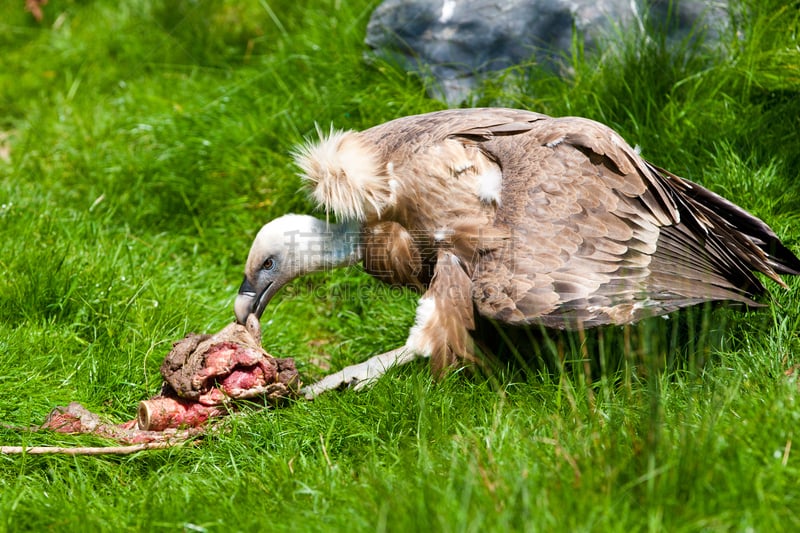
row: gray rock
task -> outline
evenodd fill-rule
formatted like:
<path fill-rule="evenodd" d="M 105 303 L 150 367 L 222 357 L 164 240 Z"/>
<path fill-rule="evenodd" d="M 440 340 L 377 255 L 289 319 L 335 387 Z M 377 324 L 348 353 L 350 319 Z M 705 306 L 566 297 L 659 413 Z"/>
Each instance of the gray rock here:
<path fill-rule="evenodd" d="M 367 28 L 366 42 L 378 56 L 397 62 L 407 70 L 421 73 L 428 82 L 429 94 L 453 104 L 463 101 L 477 84 L 482 75 L 531 61 L 556 71 L 562 71 L 572 50 L 573 35 L 583 40 L 584 50 L 590 52 L 613 40 L 615 34 L 624 31 L 643 31 L 646 27 L 665 32 L 669 41 L 685 39 L 693 33 L 705 33 L 706 42 L 713 42 L 728 24 L 727 1 L 715 2 L 684 0 L 676 5 L 672 0 L 385 0 L 373 13 Z"/>

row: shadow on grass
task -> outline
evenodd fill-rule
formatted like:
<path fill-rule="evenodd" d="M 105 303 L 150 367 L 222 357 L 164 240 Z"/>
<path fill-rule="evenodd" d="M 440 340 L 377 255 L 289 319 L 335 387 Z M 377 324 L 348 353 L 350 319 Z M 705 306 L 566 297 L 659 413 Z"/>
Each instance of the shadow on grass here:
<path fill-rule="evenodd" d="M 487 320 L 478 321 L 476 336 L 485 365 L 478 371 L 491 379 L 502 376 L 502 381 L 540 374 L 551 376 L 568 376 L 590 385 L 610 377 L 620 385 L 630 385 L 631 381 L 646 381 L 664 373 L 685 372 L 692 374 L 699 373 L 714 356 L 734 343 L 735 309 L 720 305 L 708 304 L 678 311 L 666 317 L 655 317 L 625 326 L 607 326 L 575 331 L 564 331 L 542 328 L 526 328 L 512 327 Z"/>

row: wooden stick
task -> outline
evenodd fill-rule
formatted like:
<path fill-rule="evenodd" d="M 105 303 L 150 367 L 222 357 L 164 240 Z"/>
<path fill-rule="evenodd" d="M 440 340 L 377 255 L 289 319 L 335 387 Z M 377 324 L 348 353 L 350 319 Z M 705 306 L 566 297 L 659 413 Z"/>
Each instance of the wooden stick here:
<path fill-rule="evenodd" d="M 183 440 L 175 441 L 155 442 L 124 446 L 90 447 L 72 447 L 38 446 L 27 447 L 21 446 L 0 446 L 0 454 L 29 454 L 33 455 L 46 454 L 85 455 L 128 454 L 135 453 L 141 451 L 156 449 L 162 449 L 182 444 L 187 441 Z"/>

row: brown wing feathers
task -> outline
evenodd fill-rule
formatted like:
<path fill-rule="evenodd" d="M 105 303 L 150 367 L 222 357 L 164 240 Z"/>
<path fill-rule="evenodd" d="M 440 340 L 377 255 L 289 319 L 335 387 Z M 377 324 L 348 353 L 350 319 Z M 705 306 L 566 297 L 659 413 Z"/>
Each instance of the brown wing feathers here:
<path fill-rule="evenodd" d="M 526 197 L 524 215 L 517 209 L 498 212 L 498 220 L 515 227 L 533 226 L 521 243 L 512 275 L 485 267 L 476 283 L 479 288 L 505 282 L 513 284 L 515 289 L 503 291 L 507 299 L 477 297 L 479 309 L 493 317 L 516 317 L 514 323 L 540 323 L 556 327 L 570 327 L 579 321 L 585 326 L 627 322 L 709 300 L 735 300 L 754 306 L 753 297 L 763 292 L 763 286 L 751 270 L 759 271 L 780 282 L 777 273 L 797 273 L 798 259 L 781 244 L 767 225 L 721 197 L 645 162 L 610 129 L 585 119 L 569 118 L 532 123 L 529 140 L 505 136 L 487 139 L 484 147 L 502 164 L 512 194 Z M 560 263 L 541 268 L 539 256 L 559 258 Z M 559 296 L 555 306 L 543 285 Z M 765 251 L 776 250 L 771 257 Z"/>

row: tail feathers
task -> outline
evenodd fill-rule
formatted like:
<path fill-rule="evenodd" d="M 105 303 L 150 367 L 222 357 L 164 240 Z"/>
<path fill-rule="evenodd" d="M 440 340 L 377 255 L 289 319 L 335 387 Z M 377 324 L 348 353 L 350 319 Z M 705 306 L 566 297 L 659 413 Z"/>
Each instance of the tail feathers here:
<path fill-rule="evenodd" d="M 705 232 L 713 234 L 713 240 L 731 253 L 744 269 L 760 272 L 786 288 L 779 274 L 800 275 L 800 259 L 784 245 L 776 234 L 765 222 L 726 199 L 700 185 L 677 176 L 657 167 L 652 168 L 664 177 L 666 182 L 685 200 L 685 209 L 689 211 L 682 218 L 682 222 L 689 224 L 701 222 Z M 687 214 L 690 220 L 685 220 Z"/>

